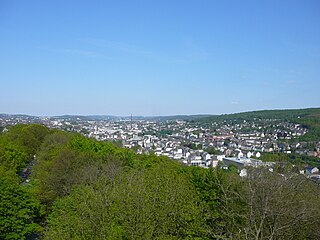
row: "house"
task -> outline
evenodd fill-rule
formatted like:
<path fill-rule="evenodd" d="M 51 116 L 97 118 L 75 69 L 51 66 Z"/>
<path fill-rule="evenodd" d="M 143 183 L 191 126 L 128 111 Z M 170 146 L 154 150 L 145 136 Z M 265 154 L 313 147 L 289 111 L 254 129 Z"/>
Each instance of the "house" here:
<path fill-rule="evenodd" d="M 308 175 L 316 174 L 319 173 L 319 169 L 316 167 L 306 167 L 305 169 L 305 173 Z"/>
<path fill-rule="evenodd" d="M 212 160 L 211 165 L 214 169 L 215 168 L 218 166 L 219 161 L 217 160 Z"/>
<path fill-rule="evenodd" d="M 223 160 L 224 165 L 228 166 L 230 165 L 234 165 L 240 168 L 247 167 L 245 166 L 260 167 L 271 167 L 276 163 L 272 162 L 263 162 L 260 160 L 245 157 L 241 158 L 229 157 L 224 157 Z"/>
<path fill-rule="evenodd" d="M 206 161 L 205 160 L 197 159 L 193 159 L 195 160 L 191 160 L 190 163 L 191 167 L 192 166 L 207 167 Z"/>
<path fill-rule="evenodd" d="M 310 179 L 315 182 L 318 183 L 320 183 L 320 175 L 318 174 L 311 176 Z"/>
<path fill-rule="evenodd" d="M 223 158 L 227 157 L 225 156 L 227 155 L 216 155 L 217 160 L 219 161 L 223 161 Z"/>
<path fill-rule="evenodd" d="M 243 168 L 243 170 L 242 168 L 239 174 L 240 177 L 246 177 L 247 175 L 247 169 Z"/>

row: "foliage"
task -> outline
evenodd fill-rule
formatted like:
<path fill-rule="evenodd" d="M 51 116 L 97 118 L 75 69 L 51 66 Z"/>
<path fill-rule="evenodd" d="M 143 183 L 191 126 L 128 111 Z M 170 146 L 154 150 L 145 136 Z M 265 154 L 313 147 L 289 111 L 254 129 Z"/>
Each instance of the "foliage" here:
<path fill-rule="evenodd" d="M 270 110 L 256 111 L 246 112 L 231 114 L 226 114 L 214 116 L 207 117 L 197 120 L 200 122 L 209 122 L 229 120 L 242 121 L 244 120 L 249 121 L 253 121 L 256 119 L 277 119 L 282 120 L 301 119 L 310 117 L 315 118 L 319 118 L 320 110 L 320 108 L 307 108 L 309 109 L 305 109 L 283 110 Z"/>
<path fill-rule="evenodd" d="M 206 208 L 209 210 L 205 218 L 209 228 L 210 228 L 210 234 L 211 238 L 216 239 L 234 237 L 234 233 L 237 233 L 238 229 L 245 224 L 244 218 L 245 220 L 244 214 L 246 210 L 246 204 L 243 198 L 240 194 L 243 190 L 243 186 L 237 174 L 229 173 L 223 170 L 219 170 L 213 171 L 196 167 L 192 167 L 190 170 L 190 179 L 198 194 L 201 200 L 206 203 Z"/>
<path fill-rule="evenodd" d="M 6 169 L 14 171 L 16 173 L 26 165 L 28 161 L 28 157 L 26 151 L 20 146 L 10 142 L 6 144 L 0 148 L 0 159 L 1 165 L 5 167 Z"/>
<path fill-rule="evenodd" d="M 173 133 L 173 131 L 169 129 L 165 129 L 163 130 L 157 131 L 156 134 L 158 136 L 163 136 L 172 135 Z"/>
<path fill-rule="evenodd" d="M 20 125 L 12 126 L 9 131 L 4 133 L 0 135 L 0 163 L 8 169 L 13 170 L 17 172 L 27 165 L 27 163 L 31 160 L 41 144 L 44 139 L 49 132 L 47 128 L 41 125 L 34 124 L 32 125 Z"/>
<path fill-rule="evenodd" d="M 17 125 L 10 127 L 8 132 L 4 133 L 1 137 L 7 142 L 13 142 L 22 147 L 25 149 L 26 153 L 30 156 L 34 155 L 44 139 L 49 132 L 48 128 L 38 124 L 33 124 L 31 125 Z"/>
<path fill-rule="evenodd" d="M 319 159 L 318 159 L 315 157 L 293 153 L 288 154 L 284 153 L 263 153 L 259 159 L 268 162 L 273 162 L 287 164 L 291 164 L 300 166 L 302 165 L 319 166 Z"/>
<path fill-rule="evenodd" d="M 46 239 L 75 239 L 79 238 L 90 239 L 178 239 L 193 238 L 203 236 L 206 230 L 203 226 L 203 220 L 201 216 L 202 209 L 198 199 L 185 176 L 176 173 L 177 166 L 172 166 L 169 168 L 164 164 L 160 164 L 142 171 L 133 169 L 116 178 L 111 182 L 104 179 L 100 179 L 97 186 L 84 186 L 77 188 L 66 198 L 58 201 L 55 205 L 52 214 L 48 217 L 49 226 L 49 230 L 46 234 Z"/>
<path fill-rule="evenodd" d="M 304 127 L 308 129 L 308 131 L 305 135 L 300 137 L 300 140 L 303 141 L 319 141 L 320 137 L 320 114 L 316 114 L 300 119 L 295 119 L 291 121 L 301 124 Z"/>
<path fill-rule="evenodd" d="M 244 196 L 249 207 L 246 214 L 247 222 L 247 226 L 242 229 L 243 234 L 246 239 L 319 239 L 320 233 L 318 229 L 320 222 L 319 218 L 320 214 L 320 190 L 318 186 L 301 175 L 289 173 L 285 175 L 272 173 L 264 170 L 254 169 L 248 172 L 248 176 L 244 183 L 246 184 L 246 191 Z"/>
<path fill-rule="evenodd" d="M 183 146 L 187 147 L 194 150 L 201 150 L 203 145 L 202 144 L 198 144 L 191 142 L 187 143 L 186 142 Z"/>
<path fill-rule="evenodd" d="M 0 180 L 0 239 L 24 239 L 28 236 L 37 232 L 41 230 L 40 226 L 35 222 L 35 218 L 39 217 L 40 205 L 36 199 L 27 191 L 23 187 L 19 185 L 17 181 L 11 181 L 16 177 L 12 176 L 8 176 L 8 172 L 5 176 L 1 175 Z"/>
<path fill-rule="evenodd" d="M 210 146 L 211 147 L 207 147 L 205 150 L 207 153 L 212 154 L 218 155 L 222 154 L 222 152 L 218 150 L 214 147 Z"/>

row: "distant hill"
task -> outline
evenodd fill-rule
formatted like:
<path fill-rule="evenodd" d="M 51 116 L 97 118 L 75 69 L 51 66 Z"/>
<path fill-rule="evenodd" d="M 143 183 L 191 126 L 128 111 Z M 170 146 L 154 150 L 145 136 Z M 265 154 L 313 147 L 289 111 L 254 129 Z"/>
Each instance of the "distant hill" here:
<path fill-rule="evenodd" d="M 103 115 L 89 115 L 85 116 L 81 115 L 64 115 L 60 116 L 55 116 L 50 118 L 60 119 L 64 119 L 77 120 L 77 119 L 84 120 L 130 120 L 131 116 L 123 116 Z M 195 120 L 211 116 L 213 115 L 173 115 L 171 116 L 132 116 L 132 120 L 155 120 L 159 121 L 174 120 Z"/>
<path fill-rule="evenodd" d="M 10 118 L 14 117 L 19 118 L 17 117 L 22 118 L 37 118 L 34 116 L 23 114 L 10 114 L 0 113 L 0 118 Z"/>
<path fill-rule="evenodd" d="M 248 121 L 256 119 L 270 119 L 287 120 L 312 118 L 313 119 L 320 119 L 320 108 L 308 108 L 304 109 L 298 109 L 276 110 L 267 110 L 244 112 L 231 114 L 213 115 L 208 114 L 190 115 L 183 115 L 161 116 L 132 116 L 132 120 L 182 120 L 202 122 L 211 122 L 216 121 L 233 120 L 238 121 L 246 120 Z M 130 120 L 131 116 L 125 116 L 103 115 L 63 115 L 59 116 L 53 116 L 48 118 L 78 120 L 76 119 L 87 120 Z M 0 114 L 0 117 L 4 118 L 11 117 L 35 118 L 39 118 L 39 116 L 35 116 L 19 114 Z"/>
<path fill-rule="evenodd" d="M 88 121 L 93 120 L 91 121 L 100 120 L 118 120 L 122 117 L 120 117 L 109 115 L 64 115 L 60 116 L 54 116 L 49 118 L 59 119 L 63 119 L 78 120 Z"/>
<path fill-rule="evenodd" d="M 57 116 L 47 116 L 48 118 L 53 119 L 60 119 L 74 121 L 78 120 L 87 121 L 97 121 L 106 120 L 113 121 L 126 120 L 130 120 L 131 116 L 125 116 L 105 115 L 61 115 Z M 132 120 L 148 120 L 155 121 L 180 120 L 184 120 L 188 121 L 200 119 L 207 117 L 213 116 L 214 115 L 204 114 L 198 115 L 182 115 L 160 116 L 132 116 Z M 0 113 L 0 118 L 14 118 L 35 119 L 39 119 L 43 117 L 21 114 L 4 114 Z"/>
<path fill-rule="evenodd" d="M 225 120 L 247 120 L 249 121 L 255 119 L 270 119 L 289 120 L 302 118 L 320 118 L 320 108 L 309 108 L 305 109 L 299 109 L 277 110 L 268 110 L 254 111 L 237 113 L 233 114 L 229 114 L 215 115 L 199 119 L 199 120 L 203 122 L 207 122 Z"/>
<path fill-rule="evenodd" d="M 251 121 L 255 121 L 258 119 L 270 119 L 283 120 L 303 125 L 304 127 L 309 129 L 308 133 L 300 138 L 301 141 L 320 141 L 320 108 L 308 108 L 306 109 L 270 110 L 254 111 L 231 114 L 217 115 L 198 119 L 196 122 L 200 124 L 207 124 L 213 122 L 219 122 L 227 120 L 228 121 L 243 121 L 245 120 L 249 122 Z"/>
<path fill-rule="evenodd" d="M 150 120 L 158 120 L 162 121 L 171 120 L 184 120 L 188 121 L 200 119 L 212 116 L 214 115 L 208 115 L 210 114 L 205 115 L 201 114 L 203 115 L 181 115 L 163 116 L 145 117 L 143 118 Z"/>

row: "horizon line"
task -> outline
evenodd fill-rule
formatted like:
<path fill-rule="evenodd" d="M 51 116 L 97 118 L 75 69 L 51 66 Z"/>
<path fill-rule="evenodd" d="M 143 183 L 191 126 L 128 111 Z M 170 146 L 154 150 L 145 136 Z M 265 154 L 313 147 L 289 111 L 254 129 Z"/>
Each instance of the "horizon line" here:
<path fill-rule="evenodd" d="M 103 116 L 124 118 L 129 117 L 132 115 L 132 117 L 140 117 L 149 118 L 164 117 L 185 116 L 211 116 L 228 115 L 235 114 L 252 112 L 265 111 L 269 111 L 278 110 L 282 111 L 289 110 L 301 110 L 312 109 L 316 109 L 320 108 L 320 106 L 316 107 L 295 108 L 282 108 L 264 109 L 250 110 L 246 110 L 238 112 L 220 113 L 215 114 L 211 113 L 205 113 L 185 114 L 179 114 L 159 115 L 143 115 L 139 114 L 135 115 L 130 113 L 131 114 L 125 115 L 101 114 L 69 114 L 47 115 L 30 114 L 24 113 L 0 113 L 0 115 L 19 116 L 40 117 L 54 117 L 73 116 L 86 117 L 99 116 Z"/>

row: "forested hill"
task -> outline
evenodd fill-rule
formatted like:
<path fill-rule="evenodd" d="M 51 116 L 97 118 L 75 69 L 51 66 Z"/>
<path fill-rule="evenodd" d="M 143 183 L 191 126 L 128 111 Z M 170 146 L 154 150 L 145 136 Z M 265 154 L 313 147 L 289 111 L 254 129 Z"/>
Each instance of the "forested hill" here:
<path fill-rule="evenodd" d="M 290 122 L 300 124 L 309 130 L 307 134 L 301 137 L 300 140 L 305 141 L 319 141 L 320 137 L 320 108 L 309 108 L 305 109 L 281 110 L 267 110 L 246 112 L 231 114 L 217 115 L 203 118 L 193 121 L 199 124 L 209 124 L 213 122 L 229 121 L 236 122 L 240 122 L 245 120 L 249 122 L 253 122 L 258 119 L 260 120 L 271 119 Z"/>
<path fill-rule="evenodd" d="M 158 239 L 320 239 L 320 190 L 318 185 L 298 174 L 291 172 L 270 172 L 266 170 L 248 169 L 248 178 L 240 178 L 237 172 L 184 166 L 176 161 L 153 155 L 136 154 L 130 150 L 117 147 L 109 142 L 101 142 L 73 133 L 49 129 L 41 125 L 17 125 L 0 134 L 0 239 Z"/>
<path fill-rule="evenodd" d="M 232 114 L 227 114 L 217 115 L 206 117 L 199 119 L 199 121 L 206 122 L 218 121 L 225 120 L 244 120 L 265 119 L 269 119 L 290 120 L 295 119 L 316 118 L 320 119 L 320 108 L 308 108 L 306 109 L 301 109 L 279 110 L 266 110 L 256 111 L 244 112 Z"/>

